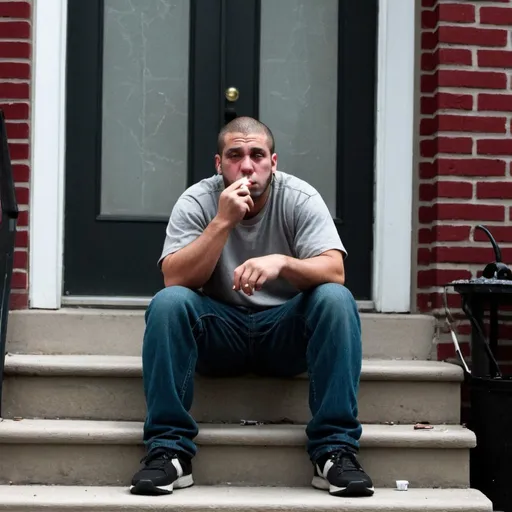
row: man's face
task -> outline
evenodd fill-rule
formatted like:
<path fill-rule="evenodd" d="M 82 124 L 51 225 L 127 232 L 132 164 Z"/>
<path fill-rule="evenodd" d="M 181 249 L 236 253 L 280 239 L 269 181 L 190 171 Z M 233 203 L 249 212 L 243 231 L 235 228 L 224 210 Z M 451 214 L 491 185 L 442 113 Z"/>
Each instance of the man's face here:
<path fill-rule="evenodd" d="M 273 173 L 276 169 L 277 161 L 277 154 L 271 154 L 266 134 L 255 133 L 246 135 L 241 133 L 228 133 L 225 137 L 225 144 L 222 155 L 216 155 L 215 160 L 217 172 L 223 176 L 224 182 L 226 187 L 238 180 L 245 177 L 252 181 L 249 188 L 252 197 L 256 199 L 262 195 L 266 190 L 271 182 Z"/>

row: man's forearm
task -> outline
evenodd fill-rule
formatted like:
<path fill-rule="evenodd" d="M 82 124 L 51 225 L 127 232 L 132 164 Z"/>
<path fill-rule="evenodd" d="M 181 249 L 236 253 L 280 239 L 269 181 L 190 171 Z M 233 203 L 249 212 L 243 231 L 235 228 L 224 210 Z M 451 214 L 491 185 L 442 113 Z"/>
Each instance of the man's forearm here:
<path fill-rule="evenodd" d="M 344 284 L 345 278 L 343 263 L 341 255 L 322 255 L 303 260 L 291 257 L 284 256 L 284 265 L 279 275 L 285 279 L 300 290 L 305 290 L 326 283 L 333 283 Z"/>
<path fill-rule="evenodd" d="M 198 238 L 188 245 L 165 259 L 162 264 L 162 270 L 164 277 L 165 286 L 179 285 L 191 288 L 200 288 L 209 280 L 218 261 L 230 233 L 230 227 L 225 223 L 215 218 L 212 221 Z"/>

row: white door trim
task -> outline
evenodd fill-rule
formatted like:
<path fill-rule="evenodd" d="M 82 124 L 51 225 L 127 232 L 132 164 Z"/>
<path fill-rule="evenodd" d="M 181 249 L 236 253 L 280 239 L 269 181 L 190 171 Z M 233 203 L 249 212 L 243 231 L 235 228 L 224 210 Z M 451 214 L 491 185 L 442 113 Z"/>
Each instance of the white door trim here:
<path fill-rule="evenodd" d="M 382 312 L 409 312 L 411 308 L 412 208 L 413 183 L 414 81 L 415 24 L 415 1 L 391 0 L 379 0 L 378 45 L 377 116 L 376 143 L 374 233 L 373 298 L 376 310 Z"/>
<path fill-rule="evenodd" d="M 375 220 L 374 240 L 373 297 L 377 311 L 390 312 L 405 312 L 410 310 L 411 268 L 413 114 L 414 40 L 415 23 L 414 2 L 404 2 L 400 0 L 379 0 L 379 15 L 376 152 Z M 30 307 L 35 308 L 59 309 L 62 301 L 64 197 L 65 93 L 67 0 L 39 0 L 35 2 L 34 73 L 31 200 L 30 245 Z"/>
<path fill-rule="evenodd" d="M 34 8 L 34 81 L 32 99 L 32 158 L 30 218 L 30 240 L 29 295 L 30 307 L 37 308 L 58 309 L 61 304 L 63 260 L 64 175 L 65 119 L 65 78 L 67 23 L 67 0 L 36 0 Z"/>

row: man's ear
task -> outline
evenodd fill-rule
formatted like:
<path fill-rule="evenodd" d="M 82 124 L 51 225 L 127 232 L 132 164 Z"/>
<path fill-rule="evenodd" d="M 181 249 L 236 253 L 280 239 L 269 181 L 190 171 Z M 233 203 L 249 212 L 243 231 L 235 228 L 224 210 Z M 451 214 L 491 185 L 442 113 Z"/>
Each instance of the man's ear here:
<path fill-rule="evenodd" d="M 272 167 L 272 169 L 273 171 L 277 170 L 277 163 L 278 157 L 276 153 L 273 153 L 271 157 Z"/>
<path fill-rule="evenodd" d="M 220 155 L 216 154 L 215 157 L 215 168 L 218 174 L 222 174 L 221 163 L 221 159 Z"/>

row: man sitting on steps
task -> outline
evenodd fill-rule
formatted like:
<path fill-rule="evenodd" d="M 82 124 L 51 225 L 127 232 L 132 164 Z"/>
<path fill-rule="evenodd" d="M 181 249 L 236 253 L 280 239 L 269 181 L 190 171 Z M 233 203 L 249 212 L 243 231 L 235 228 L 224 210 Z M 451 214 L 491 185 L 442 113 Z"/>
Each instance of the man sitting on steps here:
<path fill-rule="evenodd" d="M 357 397 L 362 359 L 360 319 L 354 298 L 344 285 L 344 248 L 327 207 L 318 192 L 304 181 L 276 170 L 277 161 L 273 136 L 268 127 L 252 118 L 240 117 L 227 124 L 219 134 L 215 162 L 217 175 L 199 182 L 184 192 L 172 211 L 160 260 L 165 286 L 153 299 L 148 307 L 143 345 L 143 373 L 147 412 L 144 428 L 144 440 L 148 452 L 141 470 L 132 478 L 131 493 L 157 495 L 193 485 L 191 460 L 197 451 L 193 441 L 199 430 L 189 412 L 193 398 L 194 372 L 207 376 L 235 376 L 249 373 L 277 377 L 291 377 L 308 371 L 310 384 L 309 401 L 312 417 L 306 429 L 308 454 L 314 466 L 313 486 L 337 496 L 369 496 L 373 494 L 373 484 L 356 459 L 361 429 L 357 416 Z"/>

